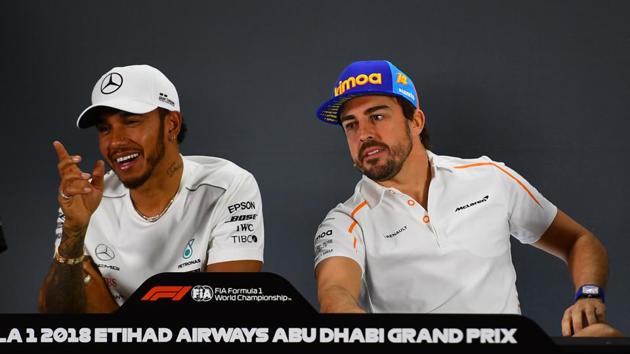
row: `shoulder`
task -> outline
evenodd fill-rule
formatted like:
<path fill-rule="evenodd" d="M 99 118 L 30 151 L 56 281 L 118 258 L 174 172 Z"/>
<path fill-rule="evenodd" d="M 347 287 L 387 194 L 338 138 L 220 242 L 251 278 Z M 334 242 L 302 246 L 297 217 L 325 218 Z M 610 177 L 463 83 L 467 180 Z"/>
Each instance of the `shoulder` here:
<path fill-rule="evenodd" d="M 228 160 L 216 157 L 204 156 L 184 156 L 185 172 L 190 172 L 186 177 L 185 185 L 188 189 L 195 190 L 204 185 L 218 187 L 227 190 L 239 184 L 244 180 L 248 179 L 255 180 L 252 174 L 234 163 Z"/>
<path fill-rule="evenodd" d="M 364 200 L 359 192 L 361 182 L 360 181 L 353 195 L 343 202 L 338 204 L 328 212 L 323 222 L 324 224 L 327 220 L 344 219 L 349 218 L 353 218 L 354 214 L 361 208 L 368 203 Z"/>
<path fill-rule="evenodd" d="M 503 164 L 493 160 L 489 157 L 485 155 L 479 157 L 473 158 L 465 158 L 442 155 L 431 154 L 434 164 L 440 167 L 444 167 L 456 169 L 464 169 L 470 167 L 475 167 L 493 164 Z"/>
<path fill-rule="evenodd" d="M 489 157 L 484 155 L 476 158 L 464 158 L 432 154 L 433 164 L 438 168 L 444 168 L 455 173 L 455 176 L 475 176 L 498 175 L 504 174 L 509 170 L 503 162 L 496 161 Z"/>

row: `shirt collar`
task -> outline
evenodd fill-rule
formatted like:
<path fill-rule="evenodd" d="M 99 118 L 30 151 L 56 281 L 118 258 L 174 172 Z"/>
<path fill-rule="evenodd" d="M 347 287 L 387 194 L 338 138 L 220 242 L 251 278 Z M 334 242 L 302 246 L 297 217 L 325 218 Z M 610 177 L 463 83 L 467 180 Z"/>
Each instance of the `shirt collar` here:
<path fill-rule="evenodd" d="M 367 202 L 371 209 L 372 208 L 376 207 L 382 199 L 385 192 L 389 190 L 399 193 L 402 193 L 395 188 L 391 187 L 385 187 L 367 177 L 368 176 L 363 175 L 361 180 L 357 185 L 356 190 Z M 432 173 L 432 178 L 435 178 L 437 169 L 444 169 L 452 171 L 452 167 L 448 165 L 444 159 L 428 150 L 426 150 Z"/>

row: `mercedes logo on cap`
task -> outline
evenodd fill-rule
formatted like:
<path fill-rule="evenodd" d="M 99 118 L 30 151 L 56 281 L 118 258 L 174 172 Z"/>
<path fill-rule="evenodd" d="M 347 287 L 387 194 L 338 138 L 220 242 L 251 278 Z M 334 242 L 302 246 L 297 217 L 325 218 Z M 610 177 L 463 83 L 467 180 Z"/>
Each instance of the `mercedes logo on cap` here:
<path fill-rule="evenodd" d="M 98 244 L 95 249 L 95 254 L 97 258 L 103 261 L 109 261 L 115 258 L 115 256 L 114 252 L 111 248 L 104 244 Z"/>
<path fill-rule="evenodd" d="M 116 72 L 112 72 L 103 78 L 101 85 L 101 92 L 104 94 L 110 94 L 118 90 L 122 86 L 123 80 L 122 76 Z"/>

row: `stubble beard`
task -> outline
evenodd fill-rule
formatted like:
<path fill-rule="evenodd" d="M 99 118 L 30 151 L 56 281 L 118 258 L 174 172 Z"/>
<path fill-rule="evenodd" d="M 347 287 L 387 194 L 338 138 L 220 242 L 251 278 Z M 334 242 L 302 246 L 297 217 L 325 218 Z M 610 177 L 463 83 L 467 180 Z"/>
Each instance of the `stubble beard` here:
<path fill-rule="evenodd" d="M 404 163 L 410 154 L 412 149 L 412 140 L 411 131 L 408 125 L 406 125 L 406 140 L 390 147 L 382 143 L 375 143 L 372 145 L 383 146 L 387 146 L 389 151 L 389 155 L 383 164 L 379 164 L 380 159 L 364 159 L 365 163 L 355 160 L 355 166 L 367 177 L 375 181 L 386 181 L 396 176 L 400 171 Z"/>
<path fill-rule="evenodd" d="M 159 131 L 158 138 L 155 148 L 155 154 L 145 156 L 147 168 L 143 174 L 137 178 L 125 181 L 121 179 L 121 181 L 126 188 L 131 189 L 135 189 L 141 187 L 153 174 L 157 165 L 161 162 L 165 155 L 165 146 L 163 141 L 164 129 L 164 122 L 161 118 Z"/>

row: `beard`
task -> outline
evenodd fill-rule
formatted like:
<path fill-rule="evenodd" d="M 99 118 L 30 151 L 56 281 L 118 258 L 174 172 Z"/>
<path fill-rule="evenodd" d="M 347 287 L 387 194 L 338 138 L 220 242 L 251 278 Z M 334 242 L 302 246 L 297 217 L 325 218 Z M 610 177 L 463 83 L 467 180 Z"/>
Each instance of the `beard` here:
<path fill-rule="evenodd" d="M 161 162 L 165 155 L 165 146 L 163 141 L 164 127 L 164 120 L 160 118 L 160 125 L 158 137 L 157 142 L 154 149 L 155 153 L 145 157 L 147 167 L 144 173 L 138 177 L 133 179 L 123 180 L 119 178 L 123 184 L 127 189 L 135 189 L 141 187 L 153 174 L 157 165 Z"/>
<path fill-rule="evenodd" d="M 361 146 L 358 156 L 360 160 L 354 160 L 354 166 L 366 176 L 374 181 L 385 181 L 390 179 L 398 174 L 412 149 L 412 139 L 410 127 L 406 123 L 406 139 L 390 147 L 381 142 L 373 141 L 369 141 Z M 367 159 L 360 159 L 363 154 L 364 150 L 376 146 L 387 150 L 389 153 L 384 163 L 380 163 L 381 158 Z"/>

